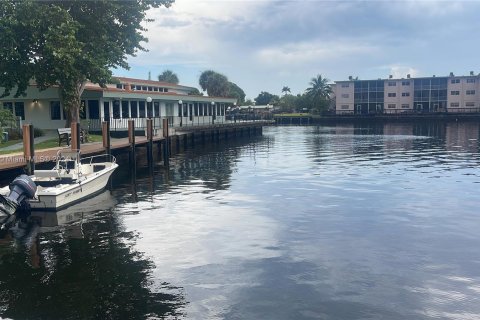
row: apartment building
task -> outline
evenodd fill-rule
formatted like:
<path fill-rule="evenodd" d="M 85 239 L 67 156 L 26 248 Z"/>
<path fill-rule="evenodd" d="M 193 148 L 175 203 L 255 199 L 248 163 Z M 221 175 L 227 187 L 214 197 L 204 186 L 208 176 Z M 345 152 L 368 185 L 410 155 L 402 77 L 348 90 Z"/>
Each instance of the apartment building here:
<path fill-rule="evenodd" d="M 423 113 L 465 113 L 480 112 L 480 75 L 474 75 L 472 71 L 469 76 L 455 76 L 451 73 L 448 77 L 433 77 L 412 78 L 408 74 L 406 78 L 394 79 L 391 75 L 388 79 L 366 80 L 359 80 L 351 78 L 347 81 L 336 81 L 333 87 L 336 100 L 336 114 L 348 114 L 352 115 L 377 114 Z"/>

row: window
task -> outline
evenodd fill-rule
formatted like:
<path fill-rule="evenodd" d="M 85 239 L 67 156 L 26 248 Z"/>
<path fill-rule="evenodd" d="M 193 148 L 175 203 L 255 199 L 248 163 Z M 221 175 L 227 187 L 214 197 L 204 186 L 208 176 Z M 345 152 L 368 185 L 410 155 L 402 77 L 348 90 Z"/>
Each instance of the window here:
<path fill-rule="evenodd" d="M 349 109 L 349 106 L 347 105 L 343 105 L 342 104 L 341 109 Z"/>
<path fill-rule="evenodd" d="M 80 110 L 79 108 L 79 113 L 80 119 L 86 119 L 86 102 L 87 101 L 83 100 L 81 102 Z"/>
<path fill-rule="evenodd" d="M 452 102 L 451 104 L 450 102 L 450 107 L 459 107 L 459 103 L 457 102 Z"/>
<path fill-rule="evenodd" d="M 199 115 L 199 107 L 198 103 L 195 103 L 194 108 L 194 115 L 197 116 Z"/>
<path fill-rule="evenodd" d="M 154 101 L 153 103 L 154 109 L 154 114 L 155 112 L 154 116 L 156 117 L 160 117 L 160 103 L 158 101 Z"/>
<path fill-rule="evenodd" d="M 388 93 L 388 97 L 396 97 L 396 93 Z"/>
<path fill-rule="evenodd" d="M 402 95 L 404 97 L 409 97 L 410 96 L 410 92 L 403 92 Z"/>
<path fill-rule="evenodd" d="M 159 88 L 157 87 L 153 87 L 153 91 L 155 92 L 158 92 L 159 90 Z"/>
<path fill-rule="evenodd" d="M 131 110 L 131 118 L 138 118 L 138 108 L 137 110 L 138 102 L 136 101 L 132 101 L 130 102 Z"/>
<path fill-rule="evenodd" d="M 22 120 L 26 120 L 25 119 L 24 102 L 15 102 L 15 115 L 16 117 L 20 117 Z"/>
<path fill-rule="evenodd" d="M 402 104 L 401 107 L 403 109 L 408 109 L 409 108 L 409 104 Z"/>
<path fill-rule="evenodd" d="M 61 120 L 61 114 L 60 101 L 51 101 L 50 104 L 50 114 L 51 120 Z"/>
<path fill-rule="evenodd" d="M 103 104 L 104 115 L 104 119 L 107 120 L 110 118 L 109 102 L 107 101 L 106 100 Z"/>
<path fill-rule="evenodd" d="M 344 98 L 349 98 L 349 94 L 342 94 L 341 97 Z"/>
<path fill-rule="evenodd" d="M 124 89 L 124 88 L 123 84 L 116 84 L 116 88 L 120 89 Z"/>
<path fill-rule="evenodd" d="M 475 83 L 475 79 L 470 79 L 470 78 L 465 81 L 468 83 Z"/>
<path fill-rule="evenodd" d="M 186 103 L 183 107 L 183 117 L 188 117 L 188 110 L 187 105 Z"/>
<path fill-rule="evenodd" d="M 144 118 L 146 117 L 145 106 L 145 101 L 139 101 L 139 118 Z"/>
<path fill-rule="evenodd" d="M 342 83 L 341 86 L 343 88 L 348 88 L 349 87 L 349 83 Z"/>
<path fill-rule="evenodd" d="M 475 107 L 475 102 L 466 102 L 465 105 L 467 107 Z"/>
<path fill-rule="evenodd" d="M 475 90 L 466 90 L 466 94 L 469 95 L 475 95 Z"/>
<path fill-rule="evenodd" d="M 121 105 L 121 114 L 122 118 L 129 118 L 129 105 L 128 101 L 124 100 L 122 100 Z"/>
<path fill-rule="evenodd" d="M 461 93 L 458 91 L 451 91 L 451 95 L 458 95 Z"/>
<path fill-rule="evenodd" d="M 388 81 L 388 86 L 396 86 L 396 82 L 394 81 L 390 81 L 389 83 Z"/>
<path fill-rule="evenodd" d="M 99 119 L 99 101 L 97 100 L 88 100 L 88 104 L 89 118 L 92 119 Z"/>
<path fill-rule="evenodd" d="M 113 118 L 115 119 L 119 119 L 120 117 L 120 101 L 118 100 L 114 100 L 113 103 L 112 108 Z"/>
<path fill-rule="evenodd" d="M 410 81 L 402 81 L 402 86 L 409 86 L 410 85 Z"/>
<path fill-rule="evenodd" d="M 388 107 L 389 109 L 396 108 L 396 104 L 388 104 Z"/>
<path fill-rule="evenodd" d="M 460 79 L 451 79 L 451 83 L 454 84 L 460 83 Z"/>
<path fill-rule="evenodd" d="M 13 113 L 13 103 L 11 102 L 4 102 L 3 104 L 3 108 L 7 110 L 8 110 Z"/>

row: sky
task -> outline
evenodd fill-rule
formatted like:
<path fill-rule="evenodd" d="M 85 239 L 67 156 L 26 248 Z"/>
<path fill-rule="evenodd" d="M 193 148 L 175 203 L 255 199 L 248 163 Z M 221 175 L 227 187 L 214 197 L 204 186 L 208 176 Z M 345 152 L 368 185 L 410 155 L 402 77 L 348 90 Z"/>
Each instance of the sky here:
<path fill-rule="evenodd" d="M 303 93 L 312 78 L 320 74 L 332 81 L 347 80 L 349 76 L 365 79 L 387 78 L 391 75 L 396 78 L 423 76 L 445 76 L 452 72 L 456 75 L 467 75 L 471 71 L 480 74 L 480 44 L 478 40 L 480 1 L 400 1 L 270 0 L 176 0 L 172 7 L 149 10 L 148 17 L 155 20 L 144 24 L 148 30 L 145 34 L 150 41 L 143 46 L 149 50 L 128 59 L 131 70 L 114 70 L 114 75 L 144 79 L 148 79 L 150 71 L 152 81 L 165 70 L 170 69 L 178 75 L 181 84 L 199 88 L 198 79 L 203 71 L 211 69 L 225 75 L 244 90 L 248 98 L 254 99 L 263 90 L 280 96 L 283 87 L 288 86 L 293 94 Z"/>

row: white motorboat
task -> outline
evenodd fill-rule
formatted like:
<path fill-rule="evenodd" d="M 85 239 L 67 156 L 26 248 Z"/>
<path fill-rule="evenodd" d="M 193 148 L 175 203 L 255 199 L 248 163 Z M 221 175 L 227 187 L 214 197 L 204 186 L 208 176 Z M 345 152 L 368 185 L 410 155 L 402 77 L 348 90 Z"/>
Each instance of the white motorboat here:
<path fill-rule="evenodd" d="M 118 167 L 115 157 L 108 155 L 103 155 L 81 158 L 81 154 L 79 150 L 61 150 L 57 153 L 56 164 L 54 168 L 50 170 L 35 170 L 34 175 L 27 177 L 23 176 L 17 177 L 10 186 L 0 189 L 0 194 L 6 196 L 12 192 L 12 186 L 17 180 L 17 184 L 21 184 L 24 189 L 36 189 L 35 195 L 27 200 L 31 210 L 60 210 L 98 194 L 104 190 L 113 171 Z M 28 184 L 28 178 L 34 183 L 33 187 Z"/>

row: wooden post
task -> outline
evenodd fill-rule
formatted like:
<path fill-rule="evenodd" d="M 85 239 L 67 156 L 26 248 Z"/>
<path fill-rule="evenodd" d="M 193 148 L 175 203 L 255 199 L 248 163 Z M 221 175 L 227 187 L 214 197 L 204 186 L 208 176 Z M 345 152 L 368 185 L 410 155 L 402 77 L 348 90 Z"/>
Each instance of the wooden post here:
<path fill-rule="evenodd" d="M 152 119 L 148 119 L 146 120 L 147 124 L 147 157 L 149 168 L 153 168 L 153 121 Z"/>
<path fill-rule="evenodd" d="M 136 170 L 136 161 L 135 142 L 135 125 L 134 120 L 128 120 L 128 136 L 130 147 L 129 159 L 132 170 Z"/>
<path fill-rule="evenodd" d="M 78 122 L 72 122 L 71 125 L 71 150 L 80 150 L 80 123 Z"/>
<path fill-rule="evenodd" d="M 111 150 L 110 131 L 110 122 L 108 121 L 103 121 L 102 124 L 102 136 L 103 146 L 105 149 L 106 153 L 110 155 L 111 154 Z"/>
<path fill-rule="evenodd" d="M 169 165 L 169 157 L 170 153 L 169 150 L 170 146 L 169 145 L 169 130 L 168 119 L 162 119 L 163 132 L 164 142 L 163 150 L 164 152 L 163 158 L 164 162 L 164 165 L 167 166 Z"/>
<path fill-rule="evenodd" d="M 26 170 L 28 175 L 32 175 L 34 174 L 35 166 L 34 137 L 34 130 L 33 125 L 29 124 L 24 124 L 22 130 L 23 128 L 23 141 L 24 153 L 24 157 L 26 161 Z"/>

